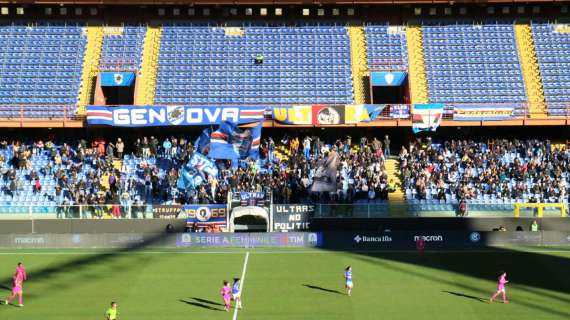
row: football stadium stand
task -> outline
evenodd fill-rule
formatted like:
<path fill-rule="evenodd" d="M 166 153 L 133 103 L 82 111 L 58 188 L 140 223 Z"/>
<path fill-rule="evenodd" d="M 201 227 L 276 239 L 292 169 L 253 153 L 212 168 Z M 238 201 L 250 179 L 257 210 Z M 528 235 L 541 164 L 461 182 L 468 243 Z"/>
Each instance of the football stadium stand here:
<path fill-rule="evenodd" d="M 407 43 L 409 66 L 410 98 L 412 103 L 428 103 L 428 88 L 426 70 L 426 64 L 424 54 L 424 47 L 422 39 L 422 30 L 420 25 L 411 25 L 406 28 Z"/>
<path fill-rule="evenodd" d="M 567 71 L 570 67 L 570 33 L 562 27 L 565 25 L 560 25 L 542 22 L 532 22 L 532 29 L 535 47 L 536 52 L 540 69 L 540 74 L 543 82 L 545 99 L 546 99 L 549 115 L 557 116 L 567 114 L 567 104 L 570 93 L 570 76 Z"/>
<path fill-rule="evenodd" d="M 492 210 L 513 210 L 516 202 L 567 203 L 568 173 L 566 164 L 557 160 L 565 158 L 566 151 L 553 146 L 549 141 L 530 140 L 519 141 L 495 140 L 488 143 L 469 141 L 447 141 L 432 145 L 423 150 L 418 143 L 410 143 L 410 152 L 403 149 L 400 153 L 402 178 L 407 200 L 413 211 L 451 211 L 456 208 L 459 200 L 464 199 L 468 201 L 472 210 L 479 210 L 485 208 Z"/>
<path fill-rule="evenodd" d="M 63 205 L 91 204 L 117 204 L 126 205 L 140 202 L 158 204 L 171 203 L 172 201 L 204 204 L 226 202 L 228 191 L 262 191 L 275 194 L 273 198 L 276 203 L 309 203 L 314 196 L 308 190 L 319 162 L 332 147 L 315 137 L 305 137 L 302 142 L 312 144 L 307 152 L 301 147 L 299 137 L 289 138 L 275 144 L 271 138 L 263 140 L 261 158 L 258 162 L 244 161 L 241 167 L 231 168 L 225 161 L 217 161 L 221 171 L 217 177 L 208 177 L 197 189 L 183 190 L 177 183 L 182 168 L 195 148 L 189 139 L 172 137 L 160 141 L 153 137 L 149 139 L 145 137 L 136 141 L 128 153 L 118 154 L 117 143 L 98 139 L 89 144 L 84 140 L 71 144 L 57 144 L 37 141 L 31 144 L 13 143 L 0 145 L 0 213 L 18 213 L 30 206 L 32 213 L 52 213 Z M 360 203 L 375 205 L 376 209 L 386 212 L 389 188 L 395 188 L 388 179 L 381 144 L 378 139 L 355 143 L 349 137 L 336 142 L 342 146 L 337 153 L 343 162 L 350 162 L 354 167 L 350 170 L 344 170 L 339 177 L 338 192 L 332 192 L 327 202 L 334 203 Z M 251 176 L 250 167 L 257 162 L 259 173 Z M 36 188 L 36 177 L 41 189 Z"/>
<path fill-rule="evenodd" d="M 2 63 L 0 67 L 0 118 L 8 119 L 29 118 L 73 118 L 75 114 L 84 115 L 84 106 L 92 102 L 96 75 L 102 71 L 134 71 L 138 73 L 135 105 L 230 105 L 361 104 L 369 102 L 369 89 L 366 76 L 373 71 L 408 71 L 411 103 L 444 103 L 450 106 L 467 104 L 483 106 L 504 105 L 515 107 L 515 116 L 538 114 L 545 116 L 563 116 L 568 113 L 566 101 L 570 88 L 570 81 L 564 72 L 570 64 L 565 47 L 570 40 L 565 25 L 545 22 L 520 23 L 489 21 L 483 22 L 431 21 L 420 24 L 395 24 L 367 22 L 362 25 L 307 23 L 294 25 L 238 23 L 222 26 L 211 23 L 158 22 L 153 27 L 146 24 L 91 25 L 65 22 L 48 22 L 6 23 L 0 27 Z"/>
<path fill-rule="evenodd" d="M 407 71 L 408 67 L 408 57 L 405 27 L 401 26 L 380 25 L 370 24 L 365 27 L 368 52 L 368 66 L 370 70 L 385 71 L 395 71 L 400 70 Z"/>
<path fill-rule="evenodd" d="M 103 29 L 104 33 L 100 67 L 101 71 L 138 71 L 141 60 L 142 48 L 147 28 L 141 25 L 125 25 L 118 27 L 106 27 Z"/>
<path fill-rule="evenodd" d="M 431 102 L 451 103 L 484 103 L 488 104 L 505 103 L 515 104 L 520 108 L 526 100 L 524 84 L 515 40 L 513 24 L 488 23 L 484 24 L 465 24 L 427 24 L 422 26 L 426 68 L 429 91 L 429 98 Z"/>
<path fill-rule="evenodd" d="M 218 27 L 211 25 L 177 24 L 165 24 L 162 28 L 162 35 L 156 89 L 155 104 L 289 104 L 300 103 L 345 104 L 353 102 L 350 62 L 350 46 L 347 28 L 343 25 L 308 25 L 292 26 L 270 25 L 266 26 L 242 25 L 235 27 Z"/>
<path fill-rule="evenodd" d="M 28 22 L 30 23 L 11 23 L 0 25 L 0 106 L 0 118 L 61 118 L 75 113 L 75 105 L 77 101 L 79 87 L 82 70 L 83 56 L 86 42 L 86 38 L 81 24 Z"/>

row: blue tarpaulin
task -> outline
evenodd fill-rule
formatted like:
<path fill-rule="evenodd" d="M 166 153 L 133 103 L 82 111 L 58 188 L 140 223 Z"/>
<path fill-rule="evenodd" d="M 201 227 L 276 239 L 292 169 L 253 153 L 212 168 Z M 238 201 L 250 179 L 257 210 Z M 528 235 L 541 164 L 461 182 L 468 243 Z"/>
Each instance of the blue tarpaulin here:
<path fill-rule="evenodd" d="M 127 87 L 133 85 L 135 80 L 135 72 L 101 72 L 100 76 L 101 82 L 101 86 L 110 87 L 125 86 Z"/>
<path fill-rule="evenodd" d="M 407 74 L 406 72 L 371 72 L 370 79 L 372 86 L 400 86 L 403 84 Z"/>

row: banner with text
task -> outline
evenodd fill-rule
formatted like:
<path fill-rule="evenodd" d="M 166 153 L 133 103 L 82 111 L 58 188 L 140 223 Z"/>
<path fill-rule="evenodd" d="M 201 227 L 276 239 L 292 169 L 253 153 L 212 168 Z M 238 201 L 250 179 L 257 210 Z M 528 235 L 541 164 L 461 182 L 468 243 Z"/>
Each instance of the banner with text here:
<path fill-rule="evenodd" d="M 273 219 L 274 231 L 280 231 L 284 230 L 291 231 L 300 231 L 309 230 L 310 226 L 310 218 L 312 218 L 315 212 L 315 205 L 290 204 L 292 205 L 273 205 Z"/>
<path fill-rule="evenodd" d="M 154 205 L 153 204 L 152 209 L 153 218 L 169 219 L 173 219 L 180 218 L 180 217 L 182 210 L 182 206 L 180 205 Z"/>
<path fill-rule="evenodd" d="M 362 104 L 360 105 L 299 105 L 280 107 L 273 107 L 273 119 L 286 124 L 299 125 L 330 125 L 353 124 L 363 122 L 367 122 L 376 118 L 378 114 L 378 105 L 366 105 Z"/>
<path fill-rule="evenodd" d="M 186 233 L 184 234 L 178 234 L 176 243 L 178 247 L 317 247 L 321 245 L 321 233 Z"/>
<path fill-rule="evenodd" d="M 187 226 L 191 226 L 195 225 L 199 226 L 216 225 L 222 227 L 226 227 L 227 223 L 227 209 L 226 205 L 222 204 L 211 204 L 207 205 L 183 205 L 183 211 L 187 216 Z"/>
<path fill-rule="evenodd" d="M 514 106 L 486 106 L 464 105 L 454 105 L 453 108 L 454 112 L 453 115 L 453 119 L 457 121 L 489 121 L 508 120 L 513 117 Z"/>
<path fill-rule="evenodd" d="M 265 206 L 265 193 L 263 192 L 241 192 L 239 193 L 240 199 L 240 205 L 244 207 L 247 206 L 258 206 L 262 207 Z"/>
<path fill-rule="evenodd" d="M 224 121 L 230 121 L 234 123 L 241 124 L 255 122 L 263 120 L 266 107 L 240 106 L 144 106 L 87 106 L 87 123 L 91 125 L 104 125 L 128 127 L 163 126 L 176 126 L 209 125 L 218 124 Z"/>

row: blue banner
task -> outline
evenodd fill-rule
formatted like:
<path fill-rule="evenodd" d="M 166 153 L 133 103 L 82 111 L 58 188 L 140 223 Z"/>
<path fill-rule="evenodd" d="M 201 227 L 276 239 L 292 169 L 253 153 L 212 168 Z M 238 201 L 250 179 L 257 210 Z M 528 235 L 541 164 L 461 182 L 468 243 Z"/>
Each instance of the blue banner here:
<path fill-rule="evenodd" d="M 222 204 L 211 204 L 207 205 L 183 205 L 183 213 L 187 214 L 187 226 L 191 226 L 195 225 L 199 226 L 212 225 L 217 225 L 225 227 L 227 223 L 227 218 L 228 214 L 226 205 Z"/>
<path fill-rule="evenodd" d="M 370 81 L 372 86 L 400 86 L 403 84 L 407 74 L 406 72 L 371 72 L 370 77 Z"/>
<path fill-rule="evenodd" d="M 87 106 L 87 123 L 91 125 L 105 125 L 127 127 L 170 126 L 209 125 L 218 124 L 224 121 L 230 121 L 237 124 L 249 123 L 263 120 L 266 107 L 240 106 L 148 106 Z"/>
<path fill-rule="evenodd" d="M 177 235 L 176 244 L 179 247 L 319 247 L 322 243 L 322 233 L 316 233 L 306 232 L 302 233 L 294 232 L 281 233 L 186 233 Z"/>
<path fill-rule="evenodd" d="M 135 80 L 135 72 L 101 72 L 100 76 L 100 80 L 101 86 L 108 87 L 118 87 L 116 86 L 127 87 L 133 85 Z"/>
<path fill-rule="evenodd" d="M 404 105 L 390 105 L 390 118 L 395 119 L 406 119 L 410 118 L 410 106 L 408 105 L 402 104 Z"/>
<path fill-rule="evenodd" d="M 265 193 L 263 192 L 240 192 L 240 202 L 241 206 L 265 206 Z"/>

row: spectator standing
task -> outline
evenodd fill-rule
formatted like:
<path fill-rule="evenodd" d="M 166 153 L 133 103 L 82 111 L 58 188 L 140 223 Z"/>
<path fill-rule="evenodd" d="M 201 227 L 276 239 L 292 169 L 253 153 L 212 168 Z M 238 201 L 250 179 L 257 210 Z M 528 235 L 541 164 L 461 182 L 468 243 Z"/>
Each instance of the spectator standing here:
<path fill-rule="evenodd" d="M 17 183 L 15 179 L 11 179 L 9 187 L 12 198 L 16 197 L 17 195 Z"/>
<path fill-rule="evenodd" d="M 147 138 L 148 137 L 143 137 L 143 139 L 141 143 L 142 155 L 143 158 L 147 158 L 150 157 L 150 147 L 149 142 Z"/>
<path fill-rule="evenodd" d="M 275 144 L 274 140 L 270 137 L 268 141 L 268 157 L 270 162 L 273 162 L 274 158 Z"/>
<path fill-rule="evenodd" d="M 386 158 L 389 158 L 391 156 L 390 149 L 391 140 L 390 140 L 388 135 L 385 135 L 384 142 L 384 154 Z"/>
<path fill-rule="evenodd" d="M 144 178 L 145 194 L 145 198 L 147 202 L 150 199 L 152 199 L 152 190 L 153 190 L 152 186 L 151 175 L 148 173 L 147 173 Z"/>
<path fill-rule="evenodd" d="M 34 186 L 34 190 L 33 188 L 34 194 L 39 193 L 41 193 L 41 189 L 42 189 L 41 183 L 39 177 L 36 177 L 35 179 Z"/>
<path fill-rule="evenodd" d="M 460 217 L 464 217 L 467 216 L 467 201 L 463 198 L 462 198 L 459 203 L 458 210 L 458 214 Z"/>
<path fill-rule="evenodd" d="M 118 138 L 116 144 L 115 144 L 117 151 L 117 155 L 119 159 L 123 159 L 124 148 L 124 144 L 121 138 Z"/>
<path fill-rule="evenodd" d="M 106 160 L 111 163 L 114 161 L 114 148 L 113 150 L 114 145 L 112 143 L 108 143 L 106 149 L 106 155 L 107 159 Z"/>
<path fill-rule="evenodd" d="M 156 137 L 152 136 L 151 135 L 150 143 L 149 141 L 150 148 L 149 152 L 154 156 L 158 155 L 157 154 L 157 151 L 159 143 L 158 139 Z"/>
<path fill-rule="evenodd" d="M 172 146 L 171 151 L 171 156 L 172 158 L 176 158 L 178 155 L 179 148 L 178 147 L 178 139 L 176 137 L 172 137 L 171 141 Z"/>
<path fill-rule="evenodd" d="M 539 226 L 536 220 L 533 220 L 533 221 L 530 227 L 530 231 L 533 232 L 538 232 L 539 230 Z"/>
<path fill-rule="evenodd" d="M 310 159 L 311 145 L 312 140 L 308 135 L 303 141 L 303 152 L 306 159 Z"/>
<path fill-rule="evenodd" d="M 171 156 L 171 151 L 172 145 L 169 139 L 167 137 L 163 143 L 164 156 L 168 158 L 172 157 Z"/>

